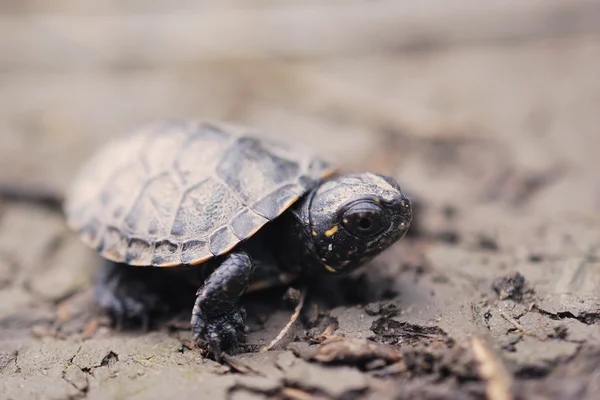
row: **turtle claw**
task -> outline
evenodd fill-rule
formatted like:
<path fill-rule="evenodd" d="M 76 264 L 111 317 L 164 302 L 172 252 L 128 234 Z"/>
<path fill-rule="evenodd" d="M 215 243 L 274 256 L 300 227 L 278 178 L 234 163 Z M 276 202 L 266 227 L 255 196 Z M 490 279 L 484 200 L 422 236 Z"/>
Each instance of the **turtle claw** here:
<path fill-rule="evenodd" d="M 244 342 L 246 330 L 245 321 L 246 313 L 243 307 L 236 305 L 233 309 L 226 313 L 215 317 L 207 317 L 199 310 L 195 309 L 191 320 L 194 342 L 202 340 L 207 343 L 217 359 L 220 359 L 223 351 L 232 352 L 236 352 L 240 344 Z"/>
<path fill-rule="evenodd" d="M 245 340 L 245 326 L 246 312 L 238 303 L 238 299 L 245 291 L 250 283 L 254 265 L 247 253 L 243 252 L 234 252 L 229 255 L 204 283 L 197 293 L 197 297 L 192 312 L 191 324 L 194 337 L 194 341 L 202 340 L 208 343 L 217 358 L 219 359 L 222 351 L 236 351 L 239 344 Z"/>

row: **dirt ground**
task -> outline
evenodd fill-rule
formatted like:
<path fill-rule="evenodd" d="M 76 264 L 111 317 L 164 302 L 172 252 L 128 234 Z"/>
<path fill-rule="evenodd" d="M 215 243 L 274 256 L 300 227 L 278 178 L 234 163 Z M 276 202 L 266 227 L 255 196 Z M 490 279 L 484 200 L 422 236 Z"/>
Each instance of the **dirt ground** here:
<path fill-rule="evenodd" d="M 453 6 L 430 2 L 381 1 L 283 2 L 257 1 L 197 2 L 94 2 L 32 0 L 0 3 L 0 399 L 129 399 L 198 398 L 257 399 L 600 399 L 600 156 L 600 3 L 591 1 L 493 2 L 457 1 Z M 100 260 L 67 229 L 58 202 L 79 165 L 103 142 L 156 119 L 193 116 L 237 121 L 258 127 L 266 135 L 307 144 L 348 171 L 369 170 L 394 175 L 417 205 L 411 234 L 356 274 L 311 288 L 299 321 L 273 351 L 259 352 L 287 322 L 296 304 L 279 290 L 247 296 L 250 335 L 241 352 L 217 364 L 190 342 L 188 310 L 155 321 L 147 332 L 133 326 L 117 331 L 94 305 L 91 283 Z"/>

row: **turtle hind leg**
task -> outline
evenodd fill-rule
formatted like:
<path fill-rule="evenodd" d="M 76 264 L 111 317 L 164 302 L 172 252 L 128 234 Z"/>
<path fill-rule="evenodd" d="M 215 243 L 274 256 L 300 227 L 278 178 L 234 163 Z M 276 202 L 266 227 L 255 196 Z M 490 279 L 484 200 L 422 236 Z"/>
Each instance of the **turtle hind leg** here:
<path fill-rule="evenodd" d="M 195 341 L 202 339 L 206 341 L 217 358 L 219 358 L 224 350 L 235 350 L 245 338 L 245 322 L 246 314 L 244 309 L 238 303 L 238 299 L 247 289 L 250 284 L 254 268 L 254 264 L 248 254 L 244 252 L 238 251 L 228 254 L 222 263 L 208 278 L 203 285 L 197 292 L 197 298 L 192 313 L 191 323 Z"/>
<path fill-rule="evenodd" d="M 121 328 L 125 322 L 136 320 L 140 321 L 144 329 L 148 328 L 151 316 L 166 312 L 171 308 L 172 304 L 167 301 L 168 297 L 165 291 L 172 286 L 178 285 L 176 277 L 168 271 L 147 267 L 137 267 L 106 261 L 100 270 L 96 281 L 95 290 L 96 300 L 100 307 L 108 311 L 118 327 Z"/>

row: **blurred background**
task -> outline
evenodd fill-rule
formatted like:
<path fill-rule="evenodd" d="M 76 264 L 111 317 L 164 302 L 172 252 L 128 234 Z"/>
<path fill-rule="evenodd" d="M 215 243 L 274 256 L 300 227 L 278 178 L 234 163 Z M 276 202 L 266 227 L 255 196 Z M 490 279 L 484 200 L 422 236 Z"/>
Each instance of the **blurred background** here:
<path fill-rule="evenodd" d="M 411 228 L 412 235 L 381 256 L 348 290 L 361 299 L 335 311 L 340 334 L 399 344 L 417 332 L 417 342 L 427 345 L 432 337 L 422 332 L 439 333 L 443 351 L 461 351 L 446 338 L 467 346 L 472 332 L 487 335 L 514 376 L 520 398 L 582 399 L 586 387 L 590 399 L 598 399 L 600 287 L 600 2 L 587 0 L 463 0 L 445 1 L 371 0 L 106 0 L 0 0 L 0 377 L 10 398 L 40 398 L 39 393 L 54 394 L 46 398 L 107 398 L 118 392 L 120 396 L 196 398 L 202 390 L 227 390 L 233 384 L 220 365 L 201 361 L 167 331 L 114 335 L 95 318 L 90 282 L 99 261 L 64 225 L 63 215 L 47 208 L 5 199 L 8 192 L 60 198 L 80 165 L 105 141 L 160 119 L 197 117 L 248 124 L 264 135 L 304 144 L 339 164 L 342 170 L 368 170 L 393 175 L 421 208 Z M 266 326 L 251 332 L 250 343 L 267 344 L 288 320 L 289 310 L 269 311 Z M 296 377 L 322 377 L 324 387 L 340 393 L 337 382 L 311 363 L 311 372 L 286 375 L 295 388 L 305 385 Z M 453 371 L 468 392 L 473 375 L 462 376 L 457 358 L 443 356 L 434 371 Z M 392 301 L 390 315 L 366 316 L 363 304 L 384 299 Z M 371 386 L 383 398 L 393 398 L 399 379 Z M 418 389 L 437 391 L 440 380 L 425 374 Z M 350 386 L 358 380 L 342 373 L 340 380 Z M 266 364 L 261 354 L 254 354 L 258 366 Z M 156 360 L 142 369 L 139 359 Z M 73 367 L 78 352 L 85 360 Z"/>
<path fill-rule="evenodd" d="M 596 1 L 438 1 L 339 0 L 323 1 L 291 0 L 147 1 L 4 0 L 0 4 L 0 180 L 61 194 L 77 168 L 91 152 L 110 137 L 124 134 L 139 126 L 162 118 L 199 117 L 229 120 L 252 125 L 265 134 L 302 142 L 348 169 L 371 169 L 396 175 L 409 190 L 433 203 L 476 204 L 497 199 L 549 211 L 599 209 L 598 167 L 600 92 L 600 3 Z M 539 196 L 526 205 L 530 190 L 545 190 L 551 181 L 556 195 Z"/>

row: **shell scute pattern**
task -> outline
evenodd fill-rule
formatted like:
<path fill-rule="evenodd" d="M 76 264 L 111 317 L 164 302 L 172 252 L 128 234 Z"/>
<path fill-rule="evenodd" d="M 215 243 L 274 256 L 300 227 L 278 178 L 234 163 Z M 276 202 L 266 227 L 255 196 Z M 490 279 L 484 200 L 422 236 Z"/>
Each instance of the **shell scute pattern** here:
<path fill-rule="evenodd" d="M 259 200 L 251 206 L 252 210 L 270 220 L 274 219 L 282 210 L 286 209 L 298 199 L 306 190 L 304 187 L 297 184 L 289 184 L 284 186 L 283 186 Z"/>
<path fill-rule="evenodd" d="M 182 243 L 182 264 L 198 264 L 203 262 L 213 257 L 213 255 L 210 251 L 206 240 L 197 240 L 193 239 Z"/>
<path fill-rule="evenodd" d="M 154 176 L 172 170 L 174 164 L 180 150 L 187 137 L 185 124 L 174 124 L 165 126 L 159 125 L 147 135 L 143 145 L 139 152 L 139 158 L 144 168 L 149 176 Z"/>
<path fill-rule="evenodd" d="M 280 214 L 329 172 L 329 165 L 307 152 L 250 136 L 240 127 L 200 122 L 158 124 L 107 145 L 83 169 L 67 197 L 65 209 L 70 225 L 80 232 L 85 242 L 94 247 L 106 258 L 135 265 L 172 266 L 183 264 L 198 264 L 214 256 L 226 253 L 242 240 L 249 238 L 265 224 Z"/>
<path fill-rule="evenodd" d="M 245 208 L 234 217 L 233 218 L 230 223 L 231 228 L 235 235 L 241 240 L 247 239 L 253 235 L 259 228 L 269 221 L 268 219 L 258 214 L 253 210 L 249 208 Z"/>
<path fill-rule="evenodd" d="M 152 262 L 153 265 L 162 266 L 175 266 L 181 264 L 181 259 L 180 248 L 179 243 L 172 241 L 168 239 L 163 239 L 155 242 L 153 255 Z"/>
<path fill-rule="evenodd" d="M 217 174 L 241 197 L 245 204 L 250 204 L 259 200 L 276 186 L 289 181 L 297 177 L 300 169 L 299 163 L 292 159 L 285 159 L 281 157 L 274 151 L 267 148 L 265 143 L 255 138 L 247 137 L 238 138 L 235 146 L 231 146 L 224 154 L 221 161 L 217 167 Z"/>
<path fill-rule="evenodd" d="M 233 190 L 221 181 L 211 177 L 186 191 L 183 197 L 173 224 L 175 232 L 179 233 L 178 237 L 189 238 L 198 238 L 204 236 L 219 227 L 226 225 L 232 215 L 236 213 L 243 205 L 237 198 Z"/>
<path fill-rule="evenodd" d="M 131 208 L 124 221 L 124 228 L 129 232 L 149 237 L 164 236 L 171 227 L 174 216 L 174 210 L 172 204 L 179 201 L 180 193 L 180 189 L 168 172 L 165 172 L 150 179 L 143 185 L 138 197 Z"/>
<path fill-rule="evenodd" d="M 142 183 L 147 176 L 140 165 L 129 163 L 109 177 L 107 181 L 99 195 L 99 200 L 104 210 L 104 212 L 111 220 L 120 221 L 128 213 L 130 209 L 136 201 L 137 193 L 131 190 L 132 185 L 137 185 Z"/>
<path fill-rule="evenodd" d="M 123 235 L 119 229 L 112 227 L 108 227 L 102 238 L 102 239 L 99 245 L 100 251 L 104 254 L 106 254 L 107 258 L 119 260 L 124 260 L 127 253 L 128 239 Z"/>
<path fill-rule="evenodd" d="M 192 185 L 201 181 L 212 174 L 222 157 L 227 148 L 231 146 L 232 140 L 232 134 L 227 133 L 211 125 L 206 125 L 201 129 L 190 134 L 182 144 L 176 155 L 174 162 L 174 169 L 180 178 L 181 182 L 185 185 Z"/>
<path fill-rule="evenodd" d="M 213 255 L 219 255 L 227 253 L 230 250 L 240 241 L 235 235 L 229 226 L 225 226 L 220 228 L 210 235 L 209 242 L 209 246 L 210 250 Z"/>
<path fill-rule="evenodd" d="M 144 239 L 134 237 L 129 240 L 128 246 L 128 250 L 125 262 L 131 265 L 140 266 L 151 265 L 153 257 L 154 251 L 154 243 Z"/>
<path fill-rule="evenodd" d="M 82 227 L 79 234 L 83 242 L 88 244 L 94 247 L 98 247 L 98 242 L 101 238 L 103 233 L 106 228 L 100 221 L 98 218 L 92 217 L 85 226 Z"/>

